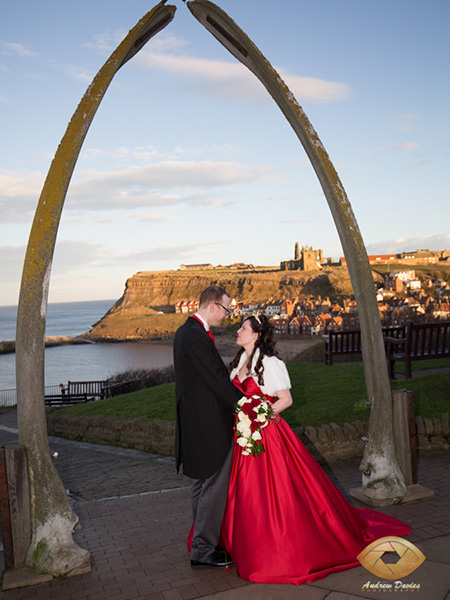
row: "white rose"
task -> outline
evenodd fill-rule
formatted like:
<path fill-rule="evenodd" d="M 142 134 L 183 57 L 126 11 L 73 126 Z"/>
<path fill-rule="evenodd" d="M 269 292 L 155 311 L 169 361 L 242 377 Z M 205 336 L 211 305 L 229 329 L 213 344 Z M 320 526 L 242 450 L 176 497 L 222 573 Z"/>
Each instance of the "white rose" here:
<path fill-rule="evenodd" d="M 237 442 L 241 447 L 245 447 L 247 444 L 247 439 L 243 437 L 239 437 L 237 440 Z"/>
<path fill-rule="evenodd" d="M 248 437 L 251 435 L 251 424 L 252 423 L 243 421 L 238 423 L 236 427 L 237 431 L 241 433 L 241 435 Z"/>
<path fill-rule="evenodd" d="M 267 418 L 265 414 L 258 414 L 256 418 L 257 421 L 263 423 L 267 420 Z"/>
<path fill-rule="evenodd" d="M 262 436 L 259 431 L 254 431 L 252 435 L 252 439 L 256 441 L 262 439 Z"/>
<path fill-rule="evenodd" d="M 238 426 L 241 424 L 245 425 L 246 427 L 250 427 L 251 425 L 251 421 L 249 417 L 244 413 L 242 411 L 238 413 L 238 418 L 239 422 Z"/>
<path fill-rule="evenodd" d="M 248 415 L 241 411 L 242 414 L 240 418 L 241 421 L 247 423 L 249 425 L 250 425 L 252 421 Z"/>
<path fill-rule="evenodd" d="M 238 423 L 236 427 L 237 431 L 238 431 L 242 434 L 244 431 L 244 430 L 248 429 L 248 426 L 244 423 L 240 423 L 242 422 Z"/>

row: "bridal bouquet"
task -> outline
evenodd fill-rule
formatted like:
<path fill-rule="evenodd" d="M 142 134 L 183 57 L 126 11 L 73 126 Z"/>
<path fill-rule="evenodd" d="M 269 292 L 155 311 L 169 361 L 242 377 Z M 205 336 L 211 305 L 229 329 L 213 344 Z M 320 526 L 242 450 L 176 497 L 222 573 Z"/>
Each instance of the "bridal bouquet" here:
<path fill-rule="evenodd" d="M 237 444 L 242 447 L 242 455 L 248 455 L 257 456 L 265 451 L 263 444 L 259 441 L 262 439 L 261 430 L 267 426 L 273 413 L 272 407 L 265 397 L 254 395 L 249 398 L 243 397 L 236 405 L 236 423 L 235 428 L 237 436 Z"/>

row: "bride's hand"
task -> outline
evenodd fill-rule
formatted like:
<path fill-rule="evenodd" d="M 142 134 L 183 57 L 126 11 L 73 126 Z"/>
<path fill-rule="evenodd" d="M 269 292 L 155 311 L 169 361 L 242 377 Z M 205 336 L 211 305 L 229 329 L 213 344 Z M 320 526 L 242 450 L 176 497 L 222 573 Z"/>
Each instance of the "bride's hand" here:
<path fill-rule="evenodd" d="M 277 399 L 272 405 L 273 413 L 274 417 L 278 415 L 287 408 L 292 405 L 293 402 L 291 394 L 289 389 L 279 391 L 276 395 Z"/>

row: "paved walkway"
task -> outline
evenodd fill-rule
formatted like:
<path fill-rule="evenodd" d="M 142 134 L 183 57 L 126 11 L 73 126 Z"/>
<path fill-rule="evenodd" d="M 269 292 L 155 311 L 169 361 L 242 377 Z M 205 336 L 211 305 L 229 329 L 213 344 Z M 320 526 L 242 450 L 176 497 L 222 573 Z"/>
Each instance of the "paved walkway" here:
<path fill-rule="evenodd" d="M 386 597 L 386 591 L 366 588 L 367 584 L 388 583 L 375 577 L 362 567 L 330 575 L 324 580 L 299 586 L 251 584 L 238 578 L 235 571 L 191 570 L 185 540 L 190 521 L 190 480 L 176 474 L 173 459 L 135 451 L 50 438 L 51 451 L 60 453 L 55 463 L 81 521 L 82 529 L 75 534 L 76 542 L 92 551 L 92 572 L 27 588 L 0 592 L 1 600 L 134 600 L 192 600 L 196 598 L 222 600 L 349 600 Z M 391 589 L 391 598 L 398 593 L 422 600 L 450 600 L 450 453 L 446 452 L 421 453 L 418 462 L 419 483 L 434 490 L 436 496 L 426 501 L 389 507 L 381 510 L 411 524 L 413 532 L 406 538 L 419 547 L 427 558 L 421 567 L 400 582 L 404 585 L 420 585 L 420 589 L 403 588 Z M 327 473 L 343 492 L 360 485 L 359 460 L 352 459 L 324 467 Z M 0 414 L 0 446 L 17 440 L 16 410 Z"/>

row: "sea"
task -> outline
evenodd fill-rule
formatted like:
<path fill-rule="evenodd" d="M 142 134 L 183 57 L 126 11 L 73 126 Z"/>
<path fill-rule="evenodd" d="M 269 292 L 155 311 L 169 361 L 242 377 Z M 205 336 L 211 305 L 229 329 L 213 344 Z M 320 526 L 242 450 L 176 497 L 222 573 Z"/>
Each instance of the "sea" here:
<path fill-rule="evenodd" d="M 106 343 L 59 346 L 45 349 L 45 386 L 52 386 L 62 383 L 66 385 L 68 381 L 92 381 L 105 380 L 114 375 L 132 368 L 158 368 L 173 364 L 172 346 L 171 341 L 165 342 L 140 342 Z M 90 330 L 95 323 L 100 320 L 113 305 L 116 300 L 57 303 L 49 303 L 47 311 L 46 336 L 75 336 Z M 15 340 L 17 306 L 0 306 L 0 341 Z M 0 355 L 0 390 L 16 389 L 15 367 L 15 353 Z"/>

